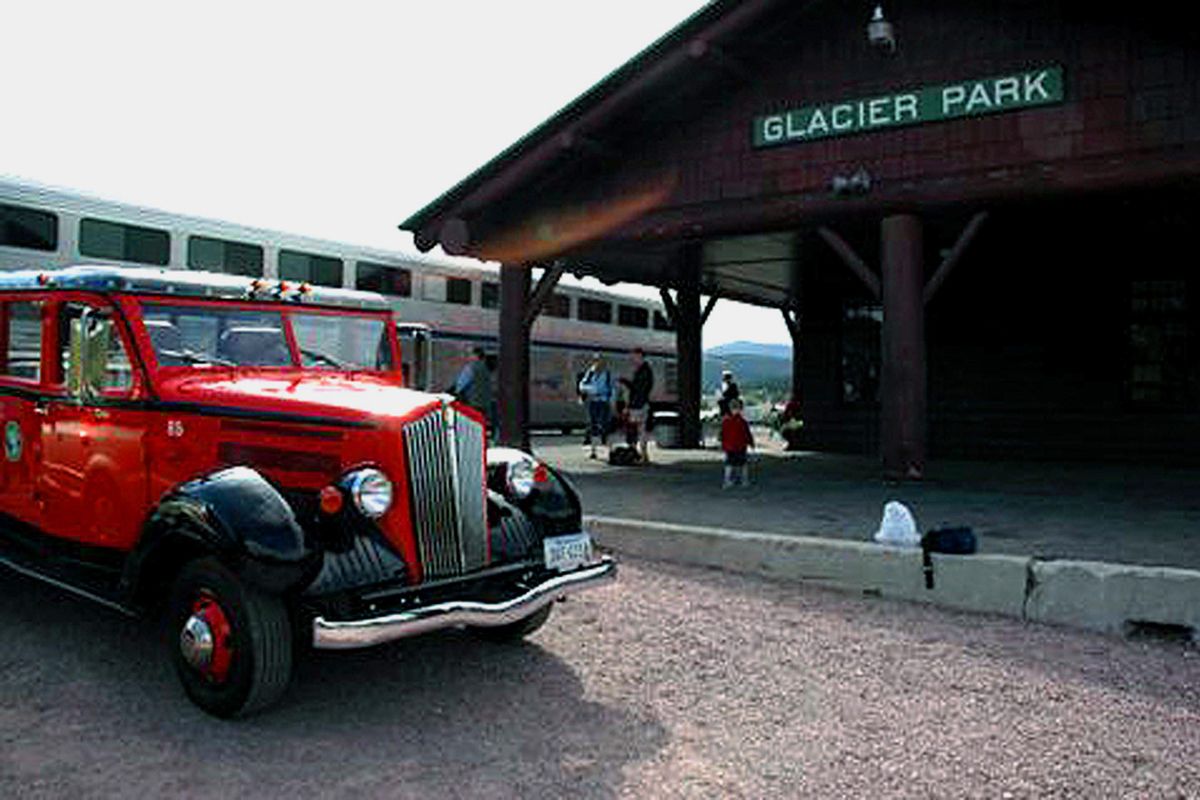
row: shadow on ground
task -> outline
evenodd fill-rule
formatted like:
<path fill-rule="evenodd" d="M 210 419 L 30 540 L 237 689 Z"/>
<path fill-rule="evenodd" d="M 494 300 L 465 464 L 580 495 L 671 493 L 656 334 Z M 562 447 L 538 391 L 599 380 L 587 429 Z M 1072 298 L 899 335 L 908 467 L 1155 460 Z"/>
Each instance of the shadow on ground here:
<path fill-rule="evenodd" d="M 615 792 L 625 765 L 651 757 L 664 743 L 665 733 L 656 720 L 637 718 L 622 708 L 591 701 L 571 666 L 533 641 L 497 646 L 456 632 L 363 651 L 309 654 L 299 661 L 292 688 L 280 706 L 244 721 L 224 722 L 206 716 L 186 701 L 166 660 L 158 627 L 128 620 L 8 572 L 0 574 L 0 625 L 7 639 L 0 661 L 0 794 L 6 782 L 27 794 L 153 796 L 189 795 L 224 796 L 301 794 L 305 796 L 556 796 L 570 793 L 603 798 Z"/>

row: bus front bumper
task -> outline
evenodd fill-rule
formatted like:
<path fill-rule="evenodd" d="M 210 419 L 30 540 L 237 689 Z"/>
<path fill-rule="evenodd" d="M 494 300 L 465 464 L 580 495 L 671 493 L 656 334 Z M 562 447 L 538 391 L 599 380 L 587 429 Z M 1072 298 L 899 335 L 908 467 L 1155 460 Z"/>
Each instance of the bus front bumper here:
<path fill-rule="evenodd" d="M 313 646 L 318 649 L 353 649 L 367 647 L 443 629 L 466 626 L 479 627 L 496 627 L 516 623 L 567 595 L 610 583 L 616 578 L 617 566 L 614 560 L 605 556 L 597 563 L 547 579 L 510 599 L 498 602 L 484 602 L 469 600 L 451 600 L 373 618 L 339 621 L 328 620 L 319 615 L 312 622 Z"/>

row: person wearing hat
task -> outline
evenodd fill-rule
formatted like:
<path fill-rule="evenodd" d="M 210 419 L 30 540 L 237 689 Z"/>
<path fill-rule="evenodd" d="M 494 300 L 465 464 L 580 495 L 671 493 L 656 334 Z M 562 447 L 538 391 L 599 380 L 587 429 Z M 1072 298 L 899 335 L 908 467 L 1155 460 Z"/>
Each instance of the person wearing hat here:
<path fill-rule="evenodd" d="M 730 412 L 730 401 L 737 399 L 740 400 L 740 391 L 738 386 L 734 379 L 732 371 L 728 369 L 722 370 L 722 380 L 718 395 L 718 407 L 722 417 L 728 416 Z"/>
<path fill-rule="evenodd" d="M 589 445 L 591 449 L 590 458 L 596 458 L 596 443 L 598 438 L 606 447 L 611 415 L 611 404 L 614 387 L 611 375 L 601 354 L 596 352 L 591 364 L 578 384 L 578 391 L 586 399 L 590 425 Z"/>

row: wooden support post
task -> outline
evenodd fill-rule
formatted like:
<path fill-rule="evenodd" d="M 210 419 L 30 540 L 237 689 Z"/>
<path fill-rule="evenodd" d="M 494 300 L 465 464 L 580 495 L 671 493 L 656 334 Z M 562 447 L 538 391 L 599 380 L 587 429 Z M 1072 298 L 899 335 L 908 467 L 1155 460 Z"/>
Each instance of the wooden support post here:
<path fill-rule="evenodd" d="M 702 327 L 707 321 L 719 299 L 718 295 L 712 295 L 709 298 L 701 314 L 700 321 Z"/>
<path fill-rule="evenodd" d="M 781 312 L 790 335 L 792 346 L 791 391 L 790 400 L 801 401 L 801 382 L 802 374 L 800 310 L 783 307 Z"/>
<path fill-rule="evenodd" d="M 702 331 L 699 282 L 701 263 L 701 247 L 689 244 L 683 254 L 682 279 L 673 304 L 676 320 L 677 356 L 677 384 L 679 400 L 680 445 L 685 448 L 699 448 L 702 440 L 700 417 L 702 353 Z"/>
<path fill-rule="evenodd" d="M 529 307 L 530 269 L 520 264 L 502 264 L 500 272 L 500 311 L 499 330 L 500 344 L 499 379 L 500 443 L 528 451 L 530 443 L 528 427 L 529 418 L 530 336 L 531 324 L 526 322 Z"/>
<path fill-rule="evenodd" d="M 882 457 L 885 476 L 897 479 L 919 479 L 923 476 L 926 458 L 927 414 L 923 287 L 923 230 L 920 218 L 909 213 L 885 217 L 881 227 L 883 324 L 882 329 L 881 400 L 880 412 Z"/>

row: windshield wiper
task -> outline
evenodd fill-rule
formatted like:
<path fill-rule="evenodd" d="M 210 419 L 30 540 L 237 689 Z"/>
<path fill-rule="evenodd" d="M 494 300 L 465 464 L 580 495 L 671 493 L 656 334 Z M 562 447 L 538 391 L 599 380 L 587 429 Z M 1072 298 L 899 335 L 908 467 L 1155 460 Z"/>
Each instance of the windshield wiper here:
<path fill-rule="evenodd" d="M 301 355 L 326 364 L 336 369 L 349 370 L 355 368 L 350 365 L 324 353 L 323 352 L 299 348 Z"/>
<path fill-rule="evenodd" d="M 163 349 L 158 351 L 158 355 L 170 358 L 180 359 L 192 364 L 210 364 L 222 366 L 234 367 L 238 366 L 235 362 L 225 359 L 187 349 L 174 350 L 170 349 Z"/>

